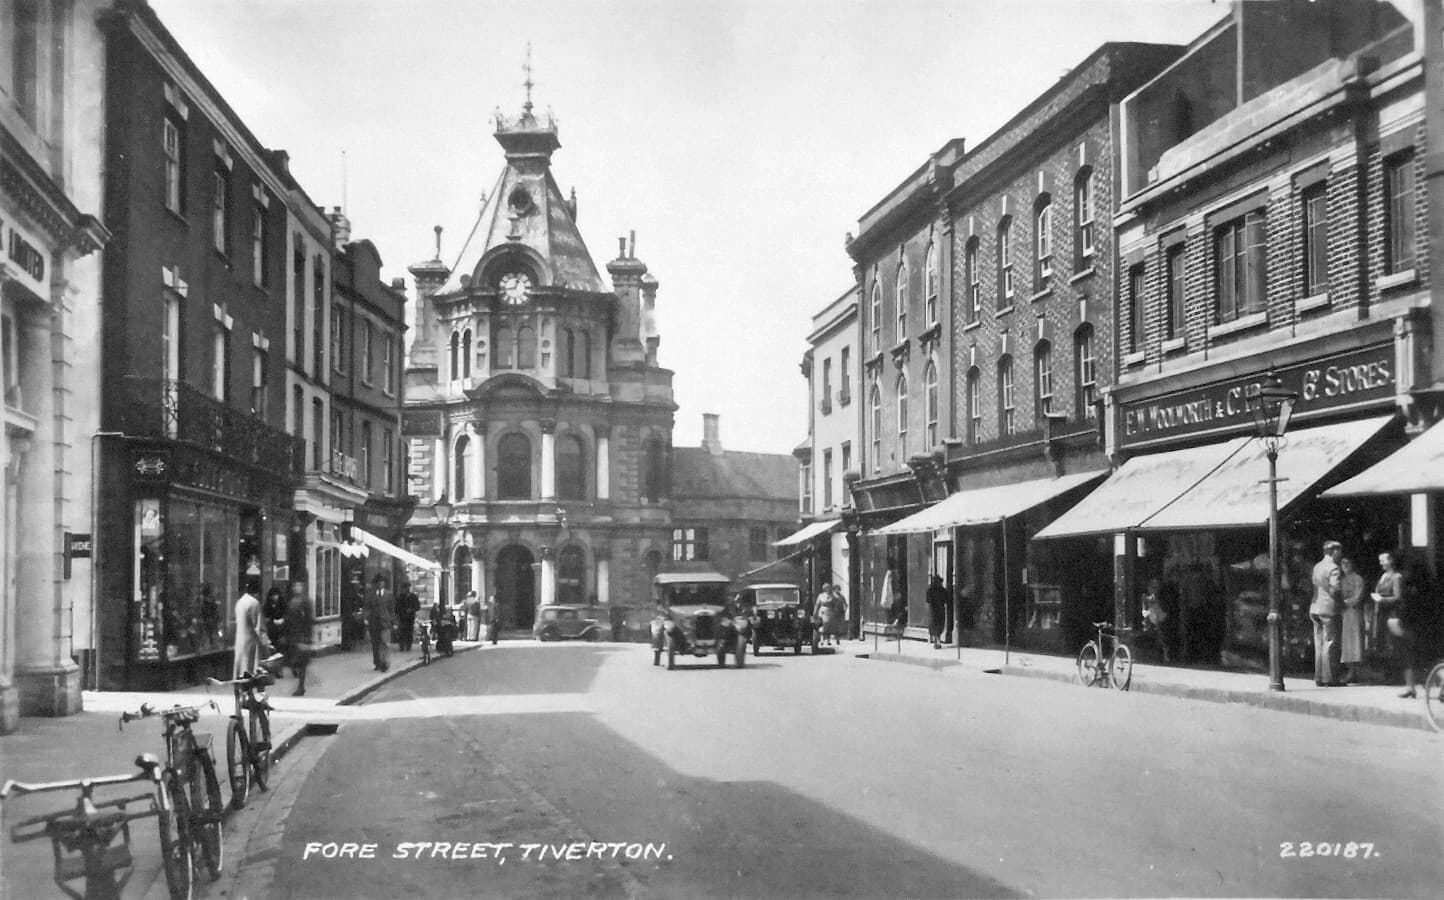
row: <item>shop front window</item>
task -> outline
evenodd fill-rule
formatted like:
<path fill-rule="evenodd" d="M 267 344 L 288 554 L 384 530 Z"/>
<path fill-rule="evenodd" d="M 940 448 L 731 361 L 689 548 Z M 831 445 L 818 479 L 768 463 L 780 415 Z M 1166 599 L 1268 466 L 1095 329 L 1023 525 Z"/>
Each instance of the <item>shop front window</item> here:
<path fill-rule="evenodd" d="M 158 558 L 149 577 L 160 585 L 158 609 L 165 657 L 173 659 L 226 650 L 232 646 L 235 630 L 230 611 L 240 583 L 240 542 L 237 512 L 215 505 L 174 498 L 169 503 L 168 515 L 161 516 L 159 500 L 139 500 L 136 505 L 136 524 L 143 561 L 149 549 L 166 548 L 162 564 Z"/>

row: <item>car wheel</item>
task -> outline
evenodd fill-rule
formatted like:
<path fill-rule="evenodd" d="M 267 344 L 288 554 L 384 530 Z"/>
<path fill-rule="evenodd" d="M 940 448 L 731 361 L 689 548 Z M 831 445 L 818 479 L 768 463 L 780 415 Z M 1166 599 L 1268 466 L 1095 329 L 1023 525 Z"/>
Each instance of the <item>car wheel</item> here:
<path fill-rule="evenodd" d="M 590 642 L 597 642 L 600 638 L 600 634 L 599 630 L 594 629 L 588 632 L 585 639 Z"/>
<path fill-rule="evenodd" d="M 747 651 L 747 644 L 744 638 L 739 637 L 736 644 L 736 667 L 741 668 L 745 667 Z"/>

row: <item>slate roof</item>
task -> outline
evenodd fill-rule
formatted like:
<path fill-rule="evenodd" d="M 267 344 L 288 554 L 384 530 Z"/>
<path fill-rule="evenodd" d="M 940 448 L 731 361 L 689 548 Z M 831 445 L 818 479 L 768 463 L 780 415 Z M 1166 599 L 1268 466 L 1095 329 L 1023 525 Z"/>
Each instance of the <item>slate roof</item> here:
<path fill-rule="evenodd" d="M 672 495 L 676 500 L 689 498 L 797 500 L 799 463 L 792 455 L 750 452 L 728 451 L 716 456 L 701 446 L 673 449 L 673 474 Z"/>

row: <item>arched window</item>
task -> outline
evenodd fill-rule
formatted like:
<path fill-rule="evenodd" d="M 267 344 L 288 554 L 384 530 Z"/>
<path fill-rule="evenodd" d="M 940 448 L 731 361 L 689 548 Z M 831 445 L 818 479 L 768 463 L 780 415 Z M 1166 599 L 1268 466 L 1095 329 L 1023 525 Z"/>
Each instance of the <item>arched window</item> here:
<path fill-rule="evenodd" d="M 979 321 L 981 314 L 981 281 L 979 261 L 978 257 L 980 241 L 975 235 L 968 240 L 965 250 L 965 277 L 966 281 L 965 310 L 966 321 L 970 323 Z"/>
<path fill-rule="evenodd" d="M 1052 206 L 1050 194 L 1043 194 L 1036 202 L 1034 212 L 1034 238 L 1035 274 L 1034 291 L 1039 292 L 1047 288 L 1052 274 Z"/>
<path fill-rule="evenodd" d="M 902 460 L 907 460 L 908 408 L 908 387 L 906 375 L 900 375 L 896 384 L 896 403 L 897 419 L 898 455 Z"/>
<path fill-rule="evenodd" d="M 1038 343 L 1034 352 L 1034 373 L 1035 419 L 1038 424 L 1043 424 L 1045 418 L 1053 409 L 1053 365 L 1051 357 L 1051 344 L 1045 340 Z"/>
<path fill-rule="evenodd" d="M 517 337 L 517 367 L 523 369 L 536 368 L 536 358 L 537 344 L 535 331 L 529 326 L 524 325 L 518 328 Z"/>
<path fill-rule="evenodd" d="M 998 364 L 999 428 L 1000 437 L 1012 436 L 1016 430 L 1015 394 L 1013 361 L 1011 355 L 1003 355 Z"/>
<path fill-rule="evenodd" d="M 895 313 L 896 317 L 895 338 L 895 343 L 900 343 L 907 338 L 907 309 L 908 305 L 907 290 L 907 273 L 906 264 L 901 264 L 898 268 L 895 285 Z"/>
<path fill-rule="evenodd" d="M 498 498 L 503 500 L 532 499 L 532 465 L 530 440 L 523 434 L 513 432 L 505 435 L 500 440 L 498 446 L 497 483 Z"/>
<path fill-rule="evenodd" d="M 1094 205 L 1093 170 L 1086 166 L 1077 175 L 1074 185 L 1074 210 L 1076 267 L 1081 269 L 1091 265 L 1094 252 Z"/>
<path fill-rule="evenodd" d="M 573 366 L 573 362 L 575 351 L 575 334 L 568 328 L 561 331 L 561 358 L 559 362 L 560 377 L 576 377 Z"/>
<path fill-rule="evenodd" d="M 459 354 L 460 336 L 455 330 L 450 334 L 449 349 L 449 380 L 456 380 L 459 376 L 460 367 Z"/>
<path fill-rule="evenodd" d="M 461 348 L 461 354 L 462 368 L 461 377 L 465 378 L 470 376 L 471 372 L 472 358 L 472 331 L 468 328 L 462 333 Z"/>
<path fill-rule="evenodd" d="M 882 408 L 880 390 L 875 384 L 870 393 L 871 427 L 871 446 L 873 466 L 873 473 L 880 472 L 880 436 L 882 428 Z"/>
<path fill-rule="evenodd" d="M 470 497 L 471 493 L 468 489 L 467 476 L 470 466 L 469 454 L 470 450 L 470 438 L 464 434 L 457 438 L 453 451 L 453 473 L 452 496 L 458 501 Z"/>
<path fill-rule="evenodd" d="M 1005 216 L 1000 222 L 998 229 L 997 252 L 998 282 L 997 307 L 1001 309 L 1010 305 L 1015 292 L 1014 275 L 1011 243 L 1012 233 L 1012 216 Z"/>
<path fill-rule="evenodd" d="M 493 342 L 495 366 L 499 369 L 511 368 L 513 364 L 513 349 L 512 331 L 505 322 L 497 326 Z"/>
<path fill-rule="evenodd" d="M 669 490 L 669 474 L 667 470 L 667 457 L 666 446 L 660 437 L 652 437 L 646 441 L 644 460 L 645 464 L 643 484 L 643 500 L 658 502 L 666 496 Z"/>
<path fill-rule="evenodd" d="M 881 291 L 875 277 L 871 290 L 870 313 L 870 324 L 872 340 L 872 347 L 875 352 L 882 350 L 880 325 L 882 314 Z"/>
<path fill-rule="evenodd" d="M 587 598 L 586 565 L 585 555 L 582 547 L 572 544 L 563 548 L 558 555 L 556 597 L 558 603 L 567 604 L 584 604 Z"/>
<path fill-rule="evenodd" d="M 975 445 L 981 440 L 981 430 L 982 414 L 980 389 L 981 375 L 980 370 L 975 366 L 968 371 L 965 382 L 966 428 L 967 445 Z"/>
<path fill-rule="evenodd" d="M 939 396 L 937 368 L 933 361 L 929 360 L 924 372 L 925 428 L 925 445 L 922 450 L 927 450 L 936 446 L 938 442 Z"/>
<path fill-rule="evenodd" d="M 473 556 L 469 547 L 463 544 L 457 546 L 453 552 L 453 561 L 452 572 L 455 585 L 454 598 L 455 602 L 461 602 L 473 588 L 472 574 Z"/>
<path fill-rule="evenodd" d="M 1085 323 L 1076 330 L 1074 339 L 1076 399 L 1075 406 L 1079 420 L 1090 420 L 1096 417 L 1097 375 L 1094 342 L 1094 332 L 1091 324 Z"/>
<path fill-rule="evenodd" d="M 583 445 L 580 438 L 572 434 L 562 434 L 555 441 L 555 474 L 557 498 L 564 500 L 584 500 L 587 496 L 586 474 Z"/>
<path fill-rule="evenodd" d="M 939 283 L 938 262 L 935 242 L 930 241 L 926 251 L 925 262 L 925 325 L 929 326 L 938 321 L 938 301 Z"/>

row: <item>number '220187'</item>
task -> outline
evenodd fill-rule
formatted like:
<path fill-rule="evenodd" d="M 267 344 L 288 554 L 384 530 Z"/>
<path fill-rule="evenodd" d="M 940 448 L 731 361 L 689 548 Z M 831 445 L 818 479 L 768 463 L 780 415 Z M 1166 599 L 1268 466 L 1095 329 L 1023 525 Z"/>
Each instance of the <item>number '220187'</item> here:
<path fill-rule="evenodd" d="M 1363 842 L 1315 842 L 1280 842 L 1280 858 L 1342 857 L 1348 859 L 1360 858 L 1365 859 L 1376 858 L 1380 856 L 1373 843 Z"/>

